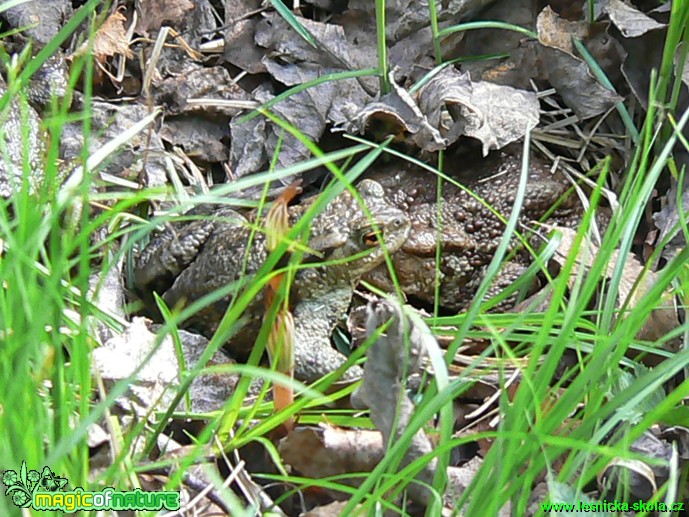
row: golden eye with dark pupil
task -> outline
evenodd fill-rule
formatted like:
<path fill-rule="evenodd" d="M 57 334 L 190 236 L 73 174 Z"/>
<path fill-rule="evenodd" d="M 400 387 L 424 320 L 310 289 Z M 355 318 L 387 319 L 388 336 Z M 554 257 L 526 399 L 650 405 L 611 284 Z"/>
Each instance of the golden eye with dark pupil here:
<path fill-rule="evenodd" d="M 361 243 L 365 246 L 372 247 L 378 245 L 378 240 L 377 233 L 373 229 L 362 234 L 361 239 Z"/>

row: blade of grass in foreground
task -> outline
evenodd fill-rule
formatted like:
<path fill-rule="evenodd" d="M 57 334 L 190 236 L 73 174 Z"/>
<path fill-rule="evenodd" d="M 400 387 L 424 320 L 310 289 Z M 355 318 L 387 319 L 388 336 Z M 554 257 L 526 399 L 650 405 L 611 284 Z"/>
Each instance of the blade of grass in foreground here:
<path fill-rule="evenodd" d="M 535 337 L 530 368 L 522 372 L 525 380 L 512 400 L 505 399 L 501 405 L 500 435 L 493 444 L 478 474 L 458 504 L 461 508 L 466 504 L 468 514 L 478 511 L 494 514 L 511 499 L 516 514 L 524 512 L 536 478 L 556 460 L 564 456 L 568 460 L 565 468 L 560 471 L 560 479 L 581 486 L 595 475 L 610 456 L 593 455 L 583 445 L 587 443 L 601 444 L 615 424 L 621 422 L 622 412 L 615 413 L 621 404 L 639 404 L 632 396 L 647 397 L 686 365 L 686 352 L 679 354 L 639 380 L 626 391 L 609 401 L 605 395 L 620 366 L 625 352 L 631 345 L 640 328 L 649 321 L 650 315 L 661 299 L 661 294 L 677 276 L 677 267 L 688 259 L 686 252 L 661 272 L 649 292 L 621 319 L 616 311 L 616 294 L 624 266 L 624 259 L 643 208 L 674 143 L 674 138 L 666 142 L 662 152 L 632 195 L 632 201 L 623 203 L 616 229 L 608 233 L 595 261 L 579 289 L 571 291 L 565 311 L 565 321 L 555 342 L 545 340 L 575 269 L 574 256 L 570 257 L 555 282 L 555 289 L 541 332 Z M 600 319 L 596 345 L 590 355 L 582 356 L 575 375 L 557 391 L 551 388 L 556 367 L 561 361 L 565 350 L 576 344 L 576 324 L 592 300 L 609 261 L 619 244 L 621 249 L 618 262 L 599 309 L 604 316 Z M 665 406 L 636 426 L 629 436 L 638 436 L 674 405 L 668 401 L 669 406 Z M 550 438 L 565 437 L 582 442 L 582 447 L 577 451 L 564 442 L 557 446 Z M 628 453 L 623 442 L 610 445 L 611 454 L 623 457 Z M 677 401 L 686 394 L 687 385 L 683 385 L 669 400 Z M 588 212 L 579 233 L 581 237 L 591 217 Z M 546 360 L 539 366 L 539 349 L 545 353 Z M 688 111 L 682 118 L 682 123 L 687 123 Z M 652 149 L 642 144 L 640 149 Z"/>
<path fill-rule="evenodd" d="M 89 420 L 91 389 L 90 351 L 93 344 L 88 326 L 92 312 L 87 297 L 90 272 L 88 235 L 76 249 L 73 238 L 84 230 L 77 225 L 65 227 L 65 213 L 57 207 L 53 185 L 59 180 L 57 166 L 48 160 L 37 167 L 45 173 L 45 179 L 31 195 L 26 188 L 14 193 L 11 199 L 0 201 L 0 235 L 3 245 L 0 267 L 0 332 L 2 343 L 0 350 L 0 451 L 5 469 L 17 469 L 24 460 L 31 469 L 40 469 L 46 465 L 75 485 L 89 486 L 89 452 L 85 433 L 64 450 L 57 445 L 70 437 L 78 422 Z M 11 70 L 7 93 L 0 103 L 0 110 L 6 110 L 13 98 L 23 95 L 28 79 L 74 30 L 93 13 L 99 2 L 91 1 L 81 8 L 50 43 L 20 70 Z M 63 110 L 58 109 L 51 117 L 50 134 L 57 134 L 68 118 Z M 18 511 L 9 496 L 0 499 L 0 515 L 14 515 Z M 71 302 L 76 295 L 82 303 L 77 316 Z M 47 157 L 54 156 L 57 142 L 50 142 Z M 23 171 L 26 178 L 36 172 L 27 165 Z M 24 150 L 29 149 L 31 142 L 25 141 Z M 91 62 L 86 58 L 86 69 Z M 83 65 L 75 63 L 75 69 Z"/>
<path fill-rule="evenodd" d="M 296 17 L 290 9 L 286 7 L 282 0 L 270 0 L 271 4 L 285 21 L 308 43 L 315 48 L 319 45 L 313 36 L 308 30 Z"/>
<path fill-rule="evenodd" d="M 388 73 L 387 51 L 386 34 L 386 27 L 385 23 L 386 17 L 385 0 L 375 0 L 376 25 L 377 45 L 378 71 L 380 84 L 380 96 L 384 95 L 390 92 L 391 88 Z"/>

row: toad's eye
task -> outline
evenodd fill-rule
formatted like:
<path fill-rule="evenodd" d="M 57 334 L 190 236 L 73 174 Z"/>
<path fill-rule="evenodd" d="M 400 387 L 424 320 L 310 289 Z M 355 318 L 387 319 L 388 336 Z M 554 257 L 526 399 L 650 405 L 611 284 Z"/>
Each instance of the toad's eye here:
<path fill-rule="evenodd" d="M 372 247 L 378 245 L 378 236 L 377 232 L 371 229 L 366 229 L 368 230 L 362 232 L 360 238 L 360 242 L 362 246 L 368 247 Z"/>
<path fill-rule="evenodd" d="M 402 217 L 397 217 L 393 220 L 392 225 L 397 229 L 401 228 L 403 227 L 405 223 L 405 219 Z"/>

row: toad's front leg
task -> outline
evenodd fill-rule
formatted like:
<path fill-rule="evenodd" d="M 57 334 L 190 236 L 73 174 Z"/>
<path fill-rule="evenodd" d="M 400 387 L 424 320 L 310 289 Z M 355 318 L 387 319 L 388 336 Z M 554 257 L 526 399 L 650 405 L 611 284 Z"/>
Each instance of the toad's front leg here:
<path fill-rule="evenodd" d="M 331 346 L 330 339 L 332 332 L 338 321 L 346 312 L 351 301 L 352 293 L 351 287 L 344 287 L 302 300 L 293 309 L 295 328 L 294 352 L 295 356 L 295 379 L 305 382 L 311 383 L 339 368 L 346 362 L 347 358 Z M 348 369 L 342 377 L 346 380 L 353 380 L 361 376 L 363 372 L 360 367 L 355 366 Z"/>

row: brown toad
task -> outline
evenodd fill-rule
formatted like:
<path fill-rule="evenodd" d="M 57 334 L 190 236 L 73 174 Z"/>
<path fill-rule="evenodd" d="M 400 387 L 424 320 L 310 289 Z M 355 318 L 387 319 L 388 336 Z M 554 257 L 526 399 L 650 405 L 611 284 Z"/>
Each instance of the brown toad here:
<path fill-rule="evenodd" d="M 409 234 L 409 221 L 403 212 L 389 204 L 380 185 L 374 181 L 362 180 L 356 188 L 371 214 L 368 216 L 354 197 L 346 191 L 337 196 L 311 223 L 308 247 L 315 252 L 297 272 L 290 291 L 290 302 L 295 323 L 295 378 L 311 382 L 342 365 L 346 359 L 330 346 L 330 335 L 338 320 L 346 314 L 355 287 L 362 275 L 383 263 L 386 250 L 391 254 L 398 250 Z M 160 234 L 140 255 L 135 272 L 135 289 L 144 295 L 156 290 L 169 306 L 189 304 L 218 289 L 256 275 L 268 256 L 265 233 L 256 231 L 249 247 L 252 230 L 248 221 L 240 214 L 228 209 L 219 209 L 209 218 L 189 222 Z M 235 357 L 245 360 L 255 343 L 265 314 L 264 294 L 262 289 L 245 310 L 246 323 L 224 347 Z M 198 330 L 208 337 L 214 333 L 233 297 L 227 296 L 196 313 L 185 325 Z M 309 206 L 309 202 L 289 209 L 292 225 L 300 218 Z M 382 232 L 383 248 L 375 232 L 375 226 Z"/>
<path fill-rule="evenodd" d="M 382 185 L 391 203 L 406 212 L 411 222 L 410 236 L 392 259 L 401 289 L 407 296 L 424 304 L 432 305 L 435 297 L 436 273 L 439 269 L 439 306 L 456 311 L 469 305 L 502 238 L 505 225 L 492 211 L 466 191 L 447 181 L 443 181 L 440 225 L 438 215 L 437 176 L 431 172 L 414 166 L 397 164 L 366 175 Z M 449 174 L 453 178 L 480 197 L 507 220 L 514 204 L 521 168 L 521 157 L 516 153 L 494 153 L 479 161 L 464 163 L 460 174 Z M 583 211 L 577 196 L 562 197 L 572 185 L 562 174 L 551 174 L 546 164 L 532 159 L 518 230 L 523 233 L 529 223 L 542 218 L 559 200 L 561 204 L 549 215 L 548 222 L 566 226 L 577 224 Z M 489 292 L 489 296 L 495 295 L 514 282 L 530 263 L 530 255 L 522 251 L 504 265 Z M 384 290 L 392 291 L 394 286 L 386 269 L 377 268 L 365 276 L 365 280 Z M 440 262 L 436 265 L 436 249 L 440 238 Z"/>

